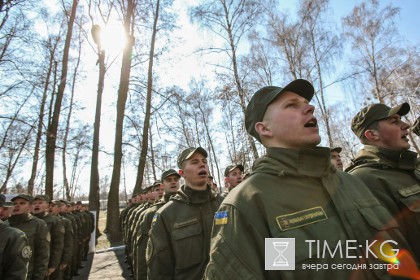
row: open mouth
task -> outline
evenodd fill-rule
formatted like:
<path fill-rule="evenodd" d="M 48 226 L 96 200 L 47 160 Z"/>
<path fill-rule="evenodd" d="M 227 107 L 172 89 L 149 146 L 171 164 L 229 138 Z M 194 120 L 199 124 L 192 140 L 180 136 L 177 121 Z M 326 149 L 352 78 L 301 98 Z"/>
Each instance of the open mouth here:
<path fill-rule="evenodd" d="M 316 128 L 317 126 L 317 122 L 316 118 L 313 118 L 309 120 L 304 126 L 304 127 L 311 128 Z"/>
<path fill-rule="evenodd" d="M 409 133 L 405 134 L 401 137 L 401 138 L 408 142 L 409 141 L 408 134 Z"/>
<path fill-rule="evenodd" d="M 197 174 L 200 176 L 207 176 L 207 171 L 203 170 L 204 171 L 201 171 Z"/>

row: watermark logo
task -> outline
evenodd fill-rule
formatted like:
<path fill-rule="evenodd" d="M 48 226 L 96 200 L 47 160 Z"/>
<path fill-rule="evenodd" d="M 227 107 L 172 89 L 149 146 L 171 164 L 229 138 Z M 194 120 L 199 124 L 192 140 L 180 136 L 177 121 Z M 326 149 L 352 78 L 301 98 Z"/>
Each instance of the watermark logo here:
<path fill-rule="evenodd" d="M 295 238 L 265 238 L 265 270 L 295 270 Z"/>

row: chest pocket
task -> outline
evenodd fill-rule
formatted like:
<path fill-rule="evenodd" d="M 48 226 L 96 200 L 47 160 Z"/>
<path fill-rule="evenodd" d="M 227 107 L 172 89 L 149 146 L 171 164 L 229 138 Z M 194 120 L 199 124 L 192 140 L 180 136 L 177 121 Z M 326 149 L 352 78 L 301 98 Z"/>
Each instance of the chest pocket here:
<path fill-rule="evenodd" d="M 386 209 L 379 201 L 377 198 L 371 197 L 372 198 L 355 199 L 354 201 L 361 216 L 372 229 L 376 231 L 383 231 L 389 230 L 393 228 L 398 228 L 398 225 L 396 221 Z M 353 217 L 353 222 L 358 220 Z M 357 226 L 356 224 L 353 226 Z"/>
<path fill-rule="evenodd" d="M 416 184 L 411 186 L 397 190 L 400 195 L 400 200 L 402 204 L 406 207 L 412 212 L 414 212 L 420 215 L 420 184 Z"/>
<path fill-rule="evenodd" d="M 173 246 L 176 263 L 176 269 L 182 269 L 201 263 L 203 259 L 203 252 L 205 251 L 204 247 L 202 229 L 200 221 L 197 220 L 193 223 L 189 224 L 176 228 L 172 232 Z"/>

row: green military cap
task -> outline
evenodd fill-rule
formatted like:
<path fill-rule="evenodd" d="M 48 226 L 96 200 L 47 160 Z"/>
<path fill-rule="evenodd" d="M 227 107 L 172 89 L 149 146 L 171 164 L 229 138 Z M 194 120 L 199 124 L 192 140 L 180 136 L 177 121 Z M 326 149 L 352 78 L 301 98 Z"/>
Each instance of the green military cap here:
<path fill-rule="evenodd" d="M 13 206 L 13 204 L 10 200 L 10 196 L 5 196 L 7 195 L 0 194 L 0 197 L 3 197 L 4 200 L 1 207 L 9 207 Z"/>
<path fill-rule="evenodd" d="M 342 149 L 341 147 L 333 147 L 335 148 L 331 148 L 330 151 L 331 152 L 336 151 L 334 152 L 341 153 Z"/>
<path fill-rule="evenodd" d="M 50 203 L 51 200 L 49 196 L 47 195 L 38 195 L 36 196 L 35 196 L 34 200 L 38 200 L 37 199 L 45 201 L 48 203 Z"/>
<path fill-rule="evenodd" d="M 157 186 L 159 186 L 163 183 L 162 182 L 158 180 L 154 182 L 152 186 L 153 188 Z"/>
<path fill-rule="evenodd" d="M 165 171 L 164 171 L 161 176 L 161 181 L 163 182 L 165 178 L 166 178 L 172 175 L 176 175 L 176 176 L 180 177 L 180 176 L 177 171 L 173 170 L 175 169 L 170 169 Z"/>
<path fill-rule="evenodd" d="M 69 204 L 66 200 L 59 200 L 60 202 L 66 205 L 70 205 Z"/>
<path fill-rule="evenodd" d="M 412 128 L 411 128 L 414 133 L 418 136 L 420 136 L 420 118 L 419 116 L 412 126 Z"/>
<path fill-rule="evenodd" d="M 387 118 L 393 115 L 397 114 L 400 116 L 404 116 L 410 111 L 410 107 L 408 103 L 403 103 L 400 105 L 391 108 L 384 104 L 376 103 L 378 104 L 373 104 L 365 107 L 357 113 L 353 119 L 352 118 L 351 129 L 360 140 L 362 138 L 365 132 L 370 126 L 370 125 L 376 121 L 382 120 Z"/>
<path fill-rule="evenodd" d="M 245 113 L 245 126 L 249 134 L 256 138 L 261 143 L 261 139 L 255 129 L 255 124 L 262 121 L 264 117 L 266 111 L 270 103 L 278 96 L 282 93 L 289 91 L 293 92 L 303 97 L 309 101 L 311 100 L 314 94 L 314 88 L 310 82 L 306 80 L 302 79 L 296 79 L 285 86 L 284 88 L 275 86 L 267 86 L 260 89 L 253 95 L 247 106 Z"/>
<path fill-rule="evenodd" d="M 228 177 L 230 172 L 237 168 L 239 168 L 242 173 L 244 170 L 244 166 L 240 164 L 235 164 L 237 165 L 230 165 L 227 167 L 226 168 L 224 172 L 224 176 L 227 177 Z"/>
<path fill-rule="evenodd" d="M 181 153 L 178 157 L 177 163 L 179 168 L 181 168 L 181 166 L 184 161 L 189 159 L 195 152 L 197 152 L 201 154 L 205 157 L 207 158 L 208 155 L 206 151 L 201 147 L 193 148 L 195 147 L 189 147 L 181 152 Z"/>
<path fill-rule="evenodd" d="M 78 205 L 82 205 L 82 202 L 80 201 L 78 201 L 74 204 Z"/>
<path fill-rule="evenodd" d="M 61 201 L 59 200 L 52 200 L 51 199 L 50 204 L 53 204 L 59 207 L 61 206 Z"/>
<path fill-rule="evenodd" d="M 12 198 L 11 200 L 12 202 L 17 199 L 20 198 L 21 198 L 28 201 L 28 202 L 32 203 L 34 199 L 31 195 L 27 194 L 18 194 L 18 195 Z"/>

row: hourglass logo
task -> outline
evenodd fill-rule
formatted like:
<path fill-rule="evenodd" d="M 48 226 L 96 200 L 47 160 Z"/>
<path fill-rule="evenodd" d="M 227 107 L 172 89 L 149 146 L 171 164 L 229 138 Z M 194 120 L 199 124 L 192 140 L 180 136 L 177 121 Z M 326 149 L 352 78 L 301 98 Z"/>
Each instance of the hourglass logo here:
<path fill-rule="evenodd" d="M 295 270 L 295 238 L 265 238 L 265 270 Z"/>

